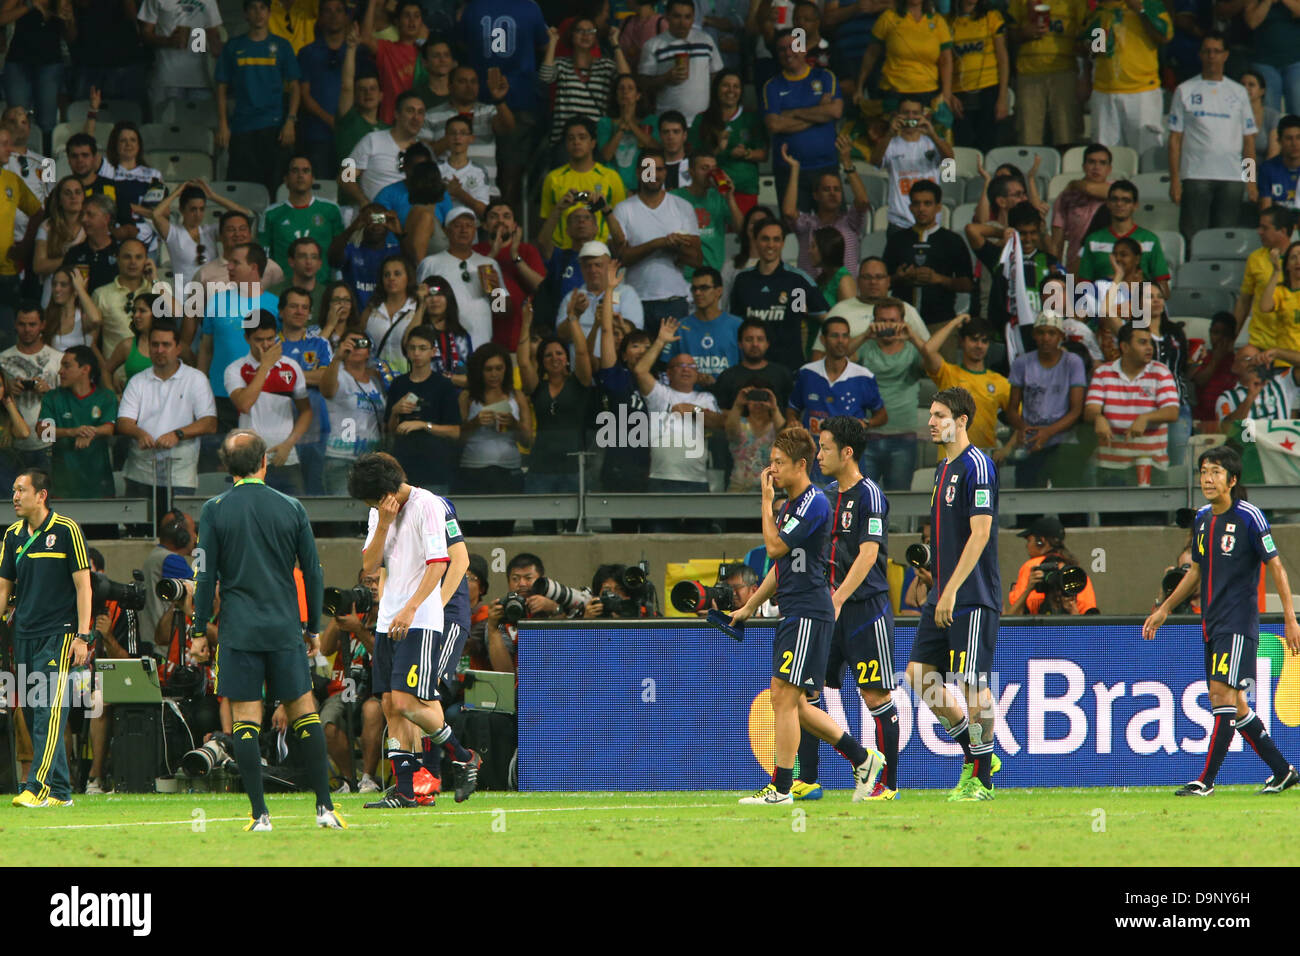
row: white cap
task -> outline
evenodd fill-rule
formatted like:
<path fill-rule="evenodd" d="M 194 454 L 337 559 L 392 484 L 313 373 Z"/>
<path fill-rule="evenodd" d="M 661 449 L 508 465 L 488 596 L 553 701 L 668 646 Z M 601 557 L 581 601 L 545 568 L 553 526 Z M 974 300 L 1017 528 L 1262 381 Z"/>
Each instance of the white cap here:
<path fill-rule="evenodd" d="M 605 242 L 595 240 L 585 242 L 579 252 L 579 258 L 597 257 L 602 255 L 607 256 L 613 256 Z"/>
<path fill-rule="evenodd" d="M 1064 331 L 1063 321 L 1061 316 L 1050 310 L 1042 310 L 1038 315 L 1034 323 L 1034 328 L 1042 327 L 1055 329 L 1059 331 Z"/>
<path fill-rule="evenodd" d="M 467 215 L 474 219 L 476 226 L 478 222 L 477 215 L 469 208 L 462 205 L 452 206 L 445 218 L 445 223 L 449 224 L 462 216 Z"/>

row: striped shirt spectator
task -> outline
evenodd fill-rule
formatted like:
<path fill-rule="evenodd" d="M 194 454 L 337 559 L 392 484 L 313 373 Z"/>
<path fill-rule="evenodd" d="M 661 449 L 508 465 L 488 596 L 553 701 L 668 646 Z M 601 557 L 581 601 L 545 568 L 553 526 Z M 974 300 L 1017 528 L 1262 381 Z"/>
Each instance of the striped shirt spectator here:
<path fill-rule="evenodd" d="M 1104 469 L 1122 469 L 1139 464 L 1149 464 L 1161 469 L 1168 468 L 1168 424 L 1178 417 L 1179 401 L 1177 385 L 1168 367 L 1152 359 L 1153 347 L 1149 331 L 1124 324 L 1118 336 L 1122 357 L 1096 369 L 1085 399 L 1085 420 L 1094 423 L 1098 437 L 1098 463 Z"/>
<path fill-rule="evenodd" d="M 1214 409 L 1222 431 L 1231 432 L 1234 423 L 1248 419 L 1263 420 L 1286 420 L 1295 411 L 1300 410 L 1300 387 L 1296 380 L 1300 367 L 1280 368 L 1273 370 L 1274 374 L 1262 374 L 1261 358 L 1264 354 L 1249 344 L 1236 352 L 1231 370 L 1238 377 L 1238 383 L 1222 392 L 1216 399 Z"/>

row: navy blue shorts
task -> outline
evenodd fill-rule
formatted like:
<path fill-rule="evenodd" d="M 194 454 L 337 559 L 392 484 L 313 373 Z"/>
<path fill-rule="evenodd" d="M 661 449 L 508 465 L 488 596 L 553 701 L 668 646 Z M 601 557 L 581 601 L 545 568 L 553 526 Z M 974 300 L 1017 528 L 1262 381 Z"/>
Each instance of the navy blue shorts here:
<path fill-rule="evenodd" d="M 266 686 L 266 699 L 286 702 L 298 699 L 312 689 L 310 665 L 303 645 L 274 651 L 241 650 L 219 643 L 214 663 L 215 695 L 237 702 L 259 701 L 263 699 L 263 686 Z"/>
<path fill-rule="evenodd" d="M 441 700 L 438 685 L 449 665 L 454 670 L 455 664 L 451 656 L 454 649 L 454 642 L 444 640 L 444 632 L 411 628 L 402 640 L 396 641 L 388 637 L 386 633 L 376 634 L 373 661 L 373 687 L 376 692 L 402 691 L 425 701 Z"/>
<path fill-rule="evenodd" d="M 819 692 L 823 685 L 834 622 L 794 617 L 784 619 L 777 627 L 774 639 L 772 676 L 797 686 L 812 694 Z"/>
<path fill-rule="evenodd" d="M 1237 689 L 1253 686 L 1255 675 L 1255 663 L 1258 653 L 1259 639 L 1258 635 L 1224 633 L 1209 637 L 1204 646 L 1206 676 L 1208 681 L 1216 681 Z"/>
<path fill-rule="evenodd" d="M 986 681 L 992 665 L 1000 617 L 999 611 L 985 607 L 960 608 L 955 611 L 952 624 L 946 628 L 939 628 L 935 622 L 935 605 L 927 604 L 922 609 L 911 656 L 912 661 L 929 665 L 940 671 L 973 685 L 977 680 Z"/>
<path fill-rule="evenodd" d="M 889 594 L 881 594 L 865 601 L 851 601 L 844 604 L 835 625 L 829 654 L 825 685 L 840 690 L 843 668 L 848 664 L 858 687 L 891 692 L 896 685 L 893 663 L 894 620 Z"/>

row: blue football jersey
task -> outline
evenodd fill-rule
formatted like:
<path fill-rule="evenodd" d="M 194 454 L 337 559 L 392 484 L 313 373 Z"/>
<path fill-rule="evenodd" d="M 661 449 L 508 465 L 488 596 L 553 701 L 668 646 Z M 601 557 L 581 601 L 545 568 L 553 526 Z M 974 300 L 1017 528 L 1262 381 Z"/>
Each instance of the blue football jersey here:
<path fill-rule="evenodd" d="M 840 585 L 857 559 L 862 545 L 873 541 L 879 545 L 878 556 L 864 579 L 847 600 L 861 601 L 889 591 L 887 571 L 888 501 L 879 486 L 869 478 L 863 477 L 857 484 L 842 490 L 837 482 L 833 482 L 826 488 L 826 497 L 835 502 L 830 557 L 830 582 L 833 589 Z"/>
<path fill-rule="evenodd" d="M 783 617 L 801 617 L 834 622 L 834 613 L 828 580 L 827 554 L 829 545 L 831 514 L 828 499 L 816 486 L 811 484 L 803 493 L 783 506 L 778 523 L 778 535 L 791 550 L 776 560 L 777 585 L 776 600 Z"/>
<path fill-rule="evenodd" d="M 1195 543 L 1192 556 L 1200 567 L 1201 605 L 1205 640 L 1224 634 L 1257 635 L 1259 631 L 1258 586 L 1261 565 L 1278 554 L 1267 520 L 1258 508 L 1246 501 L 1236 501 L 1222 515 L 1215 515 L 1208 505 L 1198 511 L 1194 524 Z"/>
<path fill-rule="evenodd" d="M 944 459 L 936 466 L 934 488 L 932 494 L 932 539 L 934 584 L 927 599 L 927 605 L 933 608 L 958 563 L 970 535 L 970 519 L 978 514 L 992 517 L 992 534 L 976 565 L 958 590 L 954 608 L 981 606 L 1001 611 L 1000 575 L 997 559 L 998 474 L 992 459 L 971 444 L 962 454 L 952 461 Z"/>
<path fill-rule="evenodd" d="M 444 609 L 445 621 L 457 623 L 468 635 L 471 619 L 471 607 L 467 575 L 461 581 L 456 591 Z M 435 499 L 442 504 L 445 510 L 444 517 L 446 532 L 447 547 L 457 543 L 463 543 L 465 539 L 459 524 L 455 508 L 450 500 L 442 496 L 434 495 Z"/>

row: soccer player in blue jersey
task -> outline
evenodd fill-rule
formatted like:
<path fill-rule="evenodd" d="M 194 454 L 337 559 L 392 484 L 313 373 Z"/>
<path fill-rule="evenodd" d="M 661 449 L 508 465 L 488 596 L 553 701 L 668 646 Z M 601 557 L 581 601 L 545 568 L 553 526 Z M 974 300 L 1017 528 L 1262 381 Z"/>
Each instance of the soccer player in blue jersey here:
<path fill-rule="evenodd" d="M 996 538 L 999 475 L 990 457 L 971 444 L 966 432 L 976 412 L 973 396 L 962 387 L 953 387 L 936 392 L 930 406 L 929 428 L 932 441 L 943 447 L 943 456 L 936 466 L 931 506 L 933 585 L 921 614 L 906 676 L 915 694 L 931 709 L 950 737 L 962 747 L 965 762 L 959 782 L 949 796 L 950 801 L 991 800 L 994 795 L 991 776 L 1001 765 L 993 750 L 996 709 L 988 687 L 1002 602 Z M 961 686 L 968 707 L 965 714 L 945 685 L 951 679 Z"/>
<path fill-rule="evenodd" d="M 1172 609 L 1187 599 L 1200 586 L 1206 676 L 1214 723 L 1202 775 L 1174 792 L 1179 796 L 1208 796 L 1236 731 L 1241 734 L 1273 772 L 1259 793 L 1279 793 L 1300 782 L 1295 766 L 1289 764 L 1248 702 L 1244 688 L 1253 685 L 1252 670 L 1260 642 L 1257 591 L 1261 563 L 1270 570 L 1282 603 L 1285 640 L 1292 653 L 1300 653 L 1300 627 L 1295 618 L 1290 584 L 1263 512 L 1246 501 L 1240 483 L 1243 463 L 1237 452 L 1225 445 L 1207 449 L 1197 460 L 1202 493 L 1210 503 L 1199 510 L 1194 521 L 1193 564 L 1169 597 L 1148 617 L 1143 626 L 1143 639 L 1152 640 Z"/>
<path fill-rule="evenodd" d="M 818 460 L 822 473 L 832 480 L 824 493 L 833 506 L 829 569 L 833 608 L 836 616 L 824 684 L 839 689 L 846 664 L 875 723 L 877 743 L 885 761 L 882 777 L 864 799 L 895 800 L 899 741 L 898 714 L 890 694 L 895 686 L 893 667 L 894 622 L 887 575 L 888 501 L 878 485 L 860 473 L 858 461 L 866 442 L 866 429 L 858 418 L 835 416 L 824 421 L 820 430 Z M 799 746 L 799 776 L 792 789 L 795 799 L 819 799 L 822 791 L 817 781 L 820 739 L 805 728 Z"/>
<path fill-rule="evenodd" d="M 752 796 L 740 799 L 741 804 L 775 805 L 792 803 L 793 768 L 798 748 L 801 725 L 837 748 L 854 765 L 855 802 L 871 793 L 884 763 L 881 753 L 864 748 L 807 698 L 819 695 L 825 677 L 835 613 L 826 573 L 831 514 L 827 498 L 808 478 L 816 450 L 811 434 L 796 426 L 777 435 L 771 453 L 771 465 L 762 472 L 762 527 L 768 555 L 776 561 L 758 589 L 731 618 L 733 624 L 746 620 L 775 593 L 783 617 L 775 633 L 771 690 L 775 735 L 775 770 L 771 782 Z M 772 515 L 776 486 L 785 489 L 788 498 L 778 517 Z"/>

